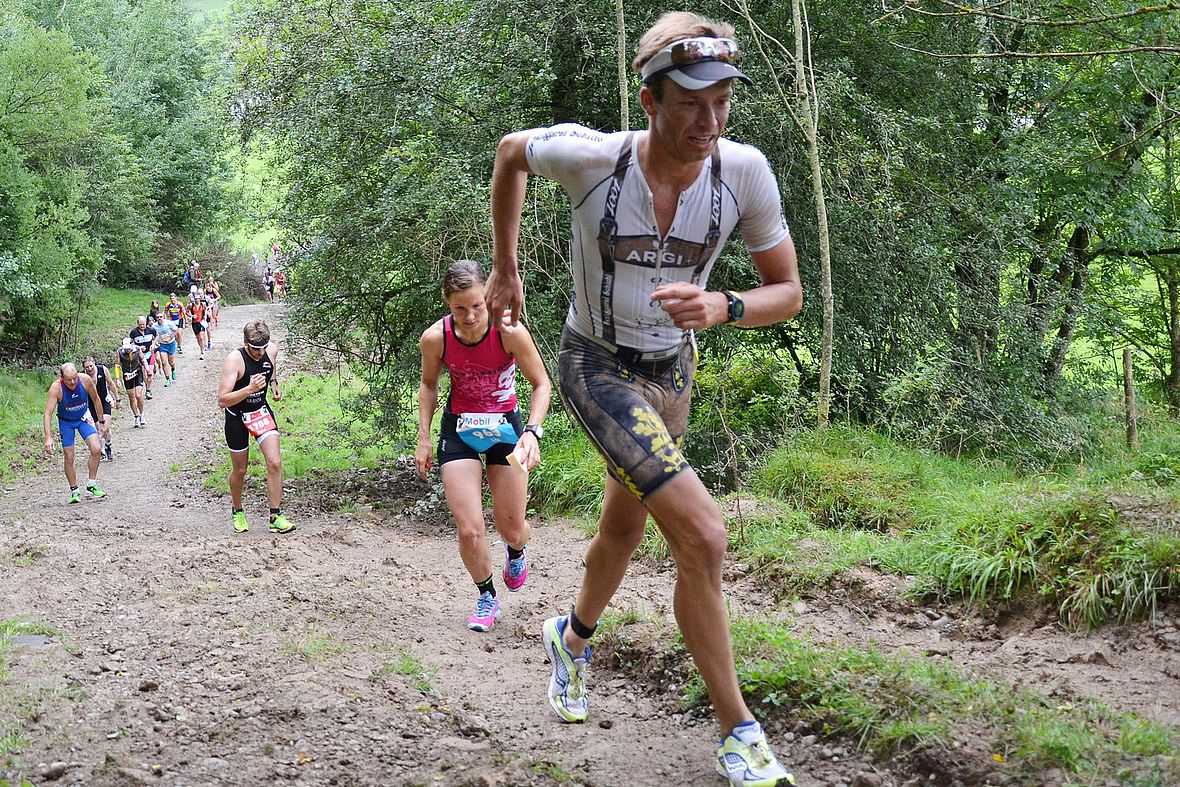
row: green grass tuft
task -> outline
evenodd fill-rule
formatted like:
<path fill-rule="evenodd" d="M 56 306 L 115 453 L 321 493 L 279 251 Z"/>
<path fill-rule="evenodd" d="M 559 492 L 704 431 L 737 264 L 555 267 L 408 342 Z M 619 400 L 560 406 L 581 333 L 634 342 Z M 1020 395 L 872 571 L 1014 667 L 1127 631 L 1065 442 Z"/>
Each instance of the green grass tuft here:
<path fill-rule="evenodd" d="M 376 683 L 389 674 L 410 677 L 415 688 L 424 694 L 432 691 L 432 682 L 438 671 L 438 667 L 429 667 L 409 649 L 400 647 L 393 649 L 393 657 L 376 669 L 369 677 L 370 682 Z"/>

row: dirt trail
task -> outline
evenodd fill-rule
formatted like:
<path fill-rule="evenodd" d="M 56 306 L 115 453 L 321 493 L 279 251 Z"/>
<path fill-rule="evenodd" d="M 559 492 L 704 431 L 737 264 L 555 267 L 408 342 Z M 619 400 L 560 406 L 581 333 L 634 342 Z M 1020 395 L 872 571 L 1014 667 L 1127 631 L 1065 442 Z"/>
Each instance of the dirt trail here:
<path fill-rule="evenodd" d="M 592 717 L 586 725 L 559 725 L 544 699 L 549 670 L 542 660 L 538 631 L 544 618 L 567 609 L 580 576 L 585 537 L 567 524 L 535 521 L 529 582 L 519 594 L 502 593 L 506 614 L 490 635 L 465 630 L 474 594 L 460 565 L 452 525 L 388 508 L 329 515 L 315 503 L 325 491 L 294 485 L 285 503 L 298 531 L 285 537 L 266 533 L 263 489 L 248 485 L 245 504 L 254 529 L 242 536 L 229 532 L 227 496 L 204 487 L 204 469 L 225 458 L 215 391 L 222 358 L 240 343 L 241 326 L 254 316 L 280 323 L 279 307 L 227 308 L 204 363 L 191 350 L 181 357 L 178 385 L 156 391 L 145 430 L 132 429 L 125 409 L 115 424 L 116 461 L 100 469 L 109 498 L 68 507 L 59 454 L 0 498 L 0 620 L 20 617 L 52 626 L 63 638 L 22 637 L 11 651 L 8 679 L 0 673 L 0 747 L 7 733 L 20 732 L 19 752 L 0 764 L 0 780 L 66 784 L 265 785 L 720 785 L 710 762 L 717 732 L 710 718 L 678 712 L 674 694 L 640 686 L 600 662 L 591 668 Z M 884 637 L 889 645 L 975 658 L 959 639 L 990 643 L 996 638 L 958 623 L 961 636 L 896 619 L 923 613 L 897 605 L 891 590 L 878 588 L 881 597 L 868 617 L 830 595 L 810 600 L 806 608 L 782 607 L 820 637 L 853 642 Z M 903 777 L 836 742 L 827 744 L 772 724 L 772 736 L 783 760 L 798 764 L 799 785 L 901 784 Z M 1100 672 L 1114 697 L 1122 686 L 1155 695 L 1145 706 L 1180 718 L 1175 652 L 1158 643 L 1150 684 L 1108 645 L 1104 655 L 1042 665 L 1053 677 Z M 672 579 L 669 568 L 634 565 L 614 606 L 668 620 Z M 755 583 L 734 574 L 730 589 L 735 610 L 764 614 L 776 608 Z M 1002 671 L 1009 655 L 1050 647 L 1031 631 L 1020 644 L 979 646 L 978 652 L 1002 651 L 989 667 Z"/>

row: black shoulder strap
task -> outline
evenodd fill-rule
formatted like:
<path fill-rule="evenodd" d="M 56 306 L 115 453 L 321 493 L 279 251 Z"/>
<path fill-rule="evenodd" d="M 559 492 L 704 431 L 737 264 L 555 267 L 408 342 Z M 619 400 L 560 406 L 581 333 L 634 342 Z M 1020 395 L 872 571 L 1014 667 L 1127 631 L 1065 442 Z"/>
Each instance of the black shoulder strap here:
<path fill-rule="evenodd" d="M 603 217 L 600 222 L 598 241 L 602 266 L 601 311 L 603 322 L 603 339 L 614 344 L 615 332 L 613 314 L 613 293 L 616 263 L 615 254 L 618 227 L 616 216 L 623 183 L 631 162 L 634 131 L 626 135 L 619 153 L 606 197 Z"/>
<path fill-rule="evenodd" d="M 715 144 L 710 161 L 711 170 L 710 211 L 710 221 L 709 228 L 701 254 L 693 273 L 692 282 L 697 284 L 704 269 L 708 262 L 712 257 L 720 239 L 720 227 L 722 198 L 721 181 L 721 166 L 719 148 L 719 144 Z"/>

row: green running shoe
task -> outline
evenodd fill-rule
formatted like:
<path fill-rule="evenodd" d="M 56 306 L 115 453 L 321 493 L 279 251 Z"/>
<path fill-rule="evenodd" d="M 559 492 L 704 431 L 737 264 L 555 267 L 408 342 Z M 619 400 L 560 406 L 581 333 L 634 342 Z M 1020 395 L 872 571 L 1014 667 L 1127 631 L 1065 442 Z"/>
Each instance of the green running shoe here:
<path fill-rule="evenodd" d="M 795 777 L 777 761 L 767 742 L 761 726 L 755 721 L 748 721 L 736 726 L 732 733 L 723 740 L 717 752 L 716 769 L 720 775 L 727 778 L 733 787 L 785 787 L 796 784 Z"/>
<path fill-rule="evenodd" d="M 76 504 L 81 502 L 81 492 L 77 489 L 72 490 L 68 499 L 68 504 Z"/>
<path fill-rule="evenodd" d="M 237 533 L 244 533 L 249 531 L 249 525 L 244 511 L 237 511 L 232 513 L 232 529 Z"/>
<path fill-rule="evenodd" d="M 269 522 L 268 530 L 273 533 L 285 534 L 295 530 L 296 526 L 288 520 L 284 514 L 278 514 Z"/>
<path fill-rule="evenodd" d="M 100 489 L 96 483 L 87 484 L 87 490 L 94 499 L 101 499 L 106 497 L 107 493 Z"/>

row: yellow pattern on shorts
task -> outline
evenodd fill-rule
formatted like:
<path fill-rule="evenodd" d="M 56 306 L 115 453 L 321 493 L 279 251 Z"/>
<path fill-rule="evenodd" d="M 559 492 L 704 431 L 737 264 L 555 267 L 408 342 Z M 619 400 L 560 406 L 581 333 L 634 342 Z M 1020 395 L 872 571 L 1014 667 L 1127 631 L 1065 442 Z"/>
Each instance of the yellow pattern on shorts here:
<path fill-rule="evenodd" d="M 617 479 L 637 498 L 643 500 L 643 495 L 635 483 L 632 477 L 623 467 L 615 466 L 615 474 Z"/>
<path fill-rule="evenodd" d="M 637 435 L 641 435 L 650 438 L 650 447 L 652 452 L 663 461 L 666 474 L 672 474 L 678 472 L 685 467 L 687 463 L 676 441 L 671 437 L 663 423 L 655 413 L 648 409 L 637 407 L 632 409 L 632 415 L 637 419 L 632 431 Z"/>

